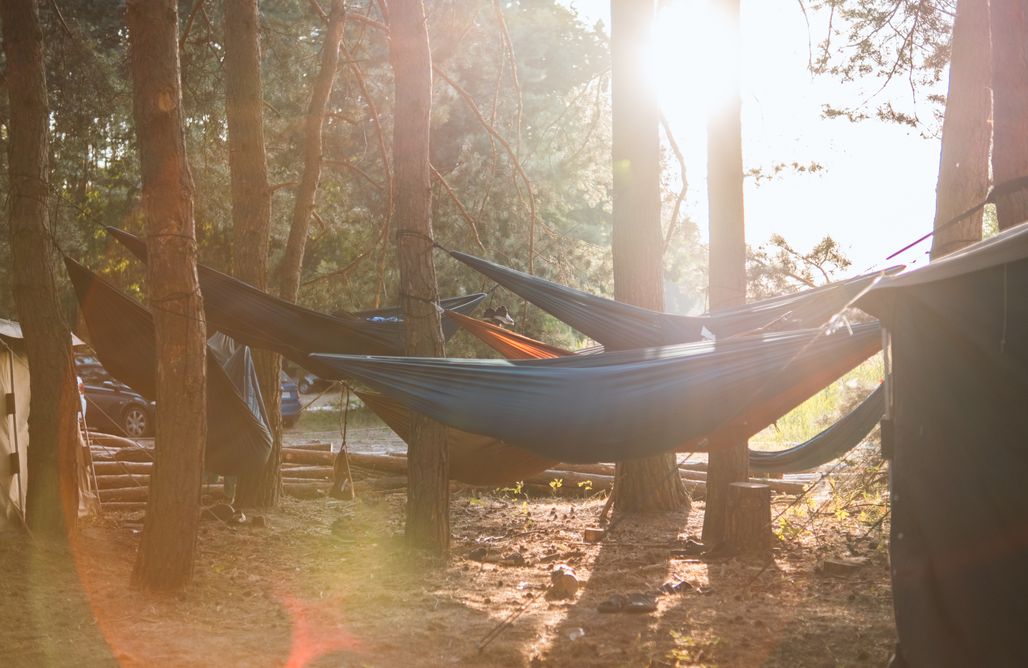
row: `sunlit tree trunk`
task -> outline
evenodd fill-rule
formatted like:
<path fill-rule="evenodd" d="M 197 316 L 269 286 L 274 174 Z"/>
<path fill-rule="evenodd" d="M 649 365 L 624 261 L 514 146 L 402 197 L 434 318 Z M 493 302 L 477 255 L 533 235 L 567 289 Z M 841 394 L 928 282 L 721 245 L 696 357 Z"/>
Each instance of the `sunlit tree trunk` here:
<path fill-rule="evenodd" d="M 949 222 L 986 198 L 989 185 L 989 152 L 991 139 L 990 36 L 988 0 L 958 0 L 951 42 L 950 78 L 942 134 L 940 165 L 936 198 L 935 231 L 931 252 L 931 258 L 940 257 L 980 240 L 982 236 L 982 212 L 978 211 L 957 222 Z"/>
<path fill-rule="evenodd" d="M 78 404 L 71 359 L 70 334 L 62 316 L 56 286 L 54 264 L 55 251 L 48 218 L 48 106 L 41 30 L 35 0 L 3 0 L 0 4 L 4 53 L 6 60 L 5 82 L 9 99 L 8 167 L 9 171 L 8 222 L 13 270 L 13 294 L 24 337 L 30 370 L 30 397 L 28 467 L 26 510 L 27 525 L 36 533 L 60 536 L 75 526 L 78 503 L 76 452 L 78 445 L 76 412 Z"/>
<path fill-rule="evenodd" d="M 647 82 L 643 55 L 655 15 L 655 3 L 651 0 L 613 0 L 611 6 L 613 173 L 613 250 L 615 297 L 620 301 L 656 310 L 663 310 L 663 269 L 660 218 L 660 182 L 659 109 L 655 91 Z M 614 501 L 616 509 L 627 511 L 653 511 L 680 508 L 689 501 L 678 473 L 674 452 L 618 463 Z"/>
<path fill-rule="evenodd" d="M 395 111 L 393 146 L 396 192 L 395 214 L 401 298 L 407 330 L 406 353 L 415 356 L 443 356 L 444 344 L 439 313 L 436 275 L 433 259 L 429 149 L 432 83 L 432 66 L 423 0 L 394 0 L 389 4 L 390 56 L 395 78 Z M 408 459 L 408 494 L 405 536 L 410 547 L 438 555 L 446 554 L 449 542 L 449 506 L 448 457 L 445 426 L 414 412 Z"/>
<path fill-rule="evenodd" d="M 709 56 L 722 64 L 724 77 L 732 92 L 721 107 L 714 111 L 708 122 L 708 183 L 710 254 L 709 261 L 709 305 L 712 312 L 745 304 L 746 297 L 745 240 L 740 86 L 739 21 L 739 0 L 718 0 L 714 4 L 730 23 L 732 38 L 721 43 L 719 52 Z M 710 444 L 703 540 L 711 545 L 721 542 L 725 528 L 728 490 L 731 483 L 748 480 L 748 452 L 746 439 L 730 437 Z"/>
<path fill-rule="evenodd" d="M 994 183 L 999 191 L 1003 191 L 1005 183 L 1018 179 L 1028 179 L 1028 0 L 990 0 L 992 47 L 993 129 L 992 171 Z M 996 206 L 999 229 L 1005 229 L 1028 220 L 1028 180 L 1020 186 L 997 196 Z"/>
<path fill-rule="evenodd" d="M 224 70 L 233 227 L 232 274 L 263 290 L 267 288 L 267 274 L 270 233 L 271 200 L 264 135 L 258 0 L 224 0 Z M 269 351 L 254 351 L 254 361 L 273 436 L 273 449 L 265 467 L 255 475 L 241 477 L 236 493 L 236 504 L 246 507 L 271 507 L 277 502 L 279 488 L 282 429 L 280 402 L 280 356 Z"/>
<path fill-rule="evenodd" d="M 193 184 L 186 157 L 178 51 L 178 17 L 176 0 L 128 0 L 127 11 L 134 114 L 142 174 L 142 198 L 147 231 L 149 305 L 154 319 L 156 338 L 156 395 L 157 403 L 155 460 L 142 539 L 133 574 L 135 585 L 156 591 L 181 588 L 191 580 L 199 519 L 200 494 L 206 432 L 205 324 L 196 270 L 196 252 L 193 209 Z"/>

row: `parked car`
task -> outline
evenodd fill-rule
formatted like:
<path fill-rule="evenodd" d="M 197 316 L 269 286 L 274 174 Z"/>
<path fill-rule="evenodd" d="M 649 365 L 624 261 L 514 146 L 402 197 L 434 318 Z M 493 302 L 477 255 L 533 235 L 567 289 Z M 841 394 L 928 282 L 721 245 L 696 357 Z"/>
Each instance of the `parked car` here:
<path fill-rule="evenodd" d="M 307 394 L 327 388 L 332 382 L 307 371 L 301 367 L 293 363 L 285 362 L 283 366 L 283 370 L 289 377 L 293 379 L 301 395 L 302 394 Z"/>
<path fill-rule="evenodd" d="M 281 372 L 281 412 L 283 424 L 288 427 L 294 425 L 298 420 L 302 411 L 302 407 L 299 397 L 299 393 L 297 385 L 285 372 Z"/>
<path fill-rule="evenodd" d="M 152 435 L 154 427 L 155 403 L 147 400 L 127 386 L 113 379 L 94 356 L 81 354 L 75 356 L 76 373 L 81 380 L 80 391 L 85 400 L 85 419 L 87 427 L 99 431 L 106 431 L 135 438 Z"/>

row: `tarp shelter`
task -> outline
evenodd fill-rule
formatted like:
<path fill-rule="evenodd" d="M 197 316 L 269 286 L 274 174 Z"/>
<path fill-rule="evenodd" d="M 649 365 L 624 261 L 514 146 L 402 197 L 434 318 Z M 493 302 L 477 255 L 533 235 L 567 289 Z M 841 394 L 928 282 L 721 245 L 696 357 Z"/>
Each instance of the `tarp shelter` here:
<path fill-rule="evenodd" d="M 274 351 L 314 373 L 324 375 L 307 356 L 312 353 L 403 355 L 405 351 L 406 329 L 400 308 L 393 308 L 347 313 L 336 316 L 321 313 L 275 297 L 251 285 L 201 264 L 197 268 L 208 328 L 225 333 L 240 343 L 256 348 Z M 440 300 L 442 308 L 470 314 L 487 295 L 481 293 Z M 147 253 L 145 242 L 132 234 L 110 227 L 106 230 L 137 257 L 145 261 Z M 459 329 L 456 323 L 444 319 L 442 326 L 444 337 L 448 339 Z"/>
<path fill-rule="evenodd" d="M 897 665 L 917 666 L 1028 666 L 1028 258 L 1028 224 L 1024 224 L 911 273 L 885 280 L 857 304 L 880 319 L 891 338 L 891 423 L 882 424 L 883 449 L 891 453 L 891 562 L 898 645 Z"/>
<path fill-rule="evenodd" d="M 9 521 L 17 521 L 23 513 L 28 486 L 28 457 L 29 437 L 28 422 L 30 407 L 30 383 L 29 366 L 20 323 L 0 318 L 0 411 L 3 422 L 0 426 L 0 524 Z M 88 483 L 85 473 L 85 467 L 80 465 L 80 514 L 89 510 L 88 506 L 96 498 L 88 493 Z M 85 345 L 80 339 L 72 335 L 73 346 Z"/>
<path fill-rule="evenodd" d="M 153 320 L 150 312 L 87 269 L 69 258 L 64 259 L 88 329 L 91 344 L 102 364 L 111 375 L 149 400 L 156 400 L 156 338 Z M 271 436 L 267 427 L 253 412 L 218 361 L 215 353 L 208 350 L 206 369 L 207 381 L 207 440 L 204 461 L 206 471 L 226 475 L 240 475 L 263 466 L 271 450 Z"/>

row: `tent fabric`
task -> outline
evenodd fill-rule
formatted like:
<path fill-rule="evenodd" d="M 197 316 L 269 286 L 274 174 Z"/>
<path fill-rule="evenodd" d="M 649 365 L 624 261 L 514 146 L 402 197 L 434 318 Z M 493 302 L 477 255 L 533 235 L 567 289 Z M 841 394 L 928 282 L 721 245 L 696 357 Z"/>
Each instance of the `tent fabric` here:
<path fill-rule="evenodd" d="M 149 400 L 156 400 L 156 341 L 152 317 L 147 310 L 122 294 L 112 286 L 75 261 L 65 257 L 65 263 L 89 331 L 90 342 L 100 361 L 111 375 Z M 240 475 L 264 466 L 271 450 L 271 436 L 266 426 L 253 413 L 217 360 L 217 354 L 208 348 L 206 372 L 207 378 L 207 409 L 208 421 L 205 470 L 224 475 Z"/>
<path fill-rule="evenodd" d="M 545 470 L 556 464 L 556 460 L 545 458 L 526 450 L 512 447 L 493 437 L 479 435 L 449 427 L 446 431 L 449 457 L 449 474 L 452 479 L 475 485 L 495 485 L 508 484 Z M 371 410 L 375 413 L 409 445 L 411 440 L 410 413 L 401 403 L 379 393 L 358 390 L 357 394 Z"/>
<path fill-rule="evenodd" d="M 353 379 L 447 425 L 476 434 L 487 435 L 551 459 L 570 462 L 620 461 L 675 450 L 703 450 L 707 439 L 726 433 L 750 436 L 880 349 L 880 327 L 874 322 L 831 334 L 815 330 L 771 334 L 663 348 L 613 352 L 539 360 L 466 360 L 431 358 L 362 357 L 315 354 L 321 365 L 335 369 L 331 377 Z"/>
<path fill-rule="evenodd" d="M 1022 225 L 924 268 L 886 281 L 862 299 L 859 306 L 881 319 L 891 338 L 892 361 L 891 560 L 899 659 L 911 666 L 1028 666 L 1028 566 L 1028 326 L 1028 225 Z"/>
<path fill-rule="evenodd" d="M 24 508 L 27 489 L 27 449 L 29 442 L 28 421 L 30 397 L 30 383 L 28 361 L 20 329 L 17 324 L 9 321 L 0 321 L 0 417 L 3 421 L 0 431 L 0 525 L 6 521 L 19 521 Z M 14 413 L 7 413 L 3 397 L 14 396 Z M 12 455 L 16 455 L 19 466 L 15 467 Z M 15 332 L 9 325 L 17 327 Z"/>
<path fill-rule="evenodd" d="M 217 360 L 252 413 L 270 433 L 270 424 L 261 392 L 258 377 L 251 350 L 248 346 L 243 346 L 219 331 L 208 338 L 208 351 L 214 354 Z"/>
<path fill-rule="evenodd" d="M 314 352 L 351 354 L 404 355 L 406 328 L 399 308 L 383 309 L 333 316 L 307 309 L 273 296 L 246 283 L 204 265 L 197 265 L 198 276 L 204 299 L 205 315 L 210 328 L 225 333 L 237 341 L 255 348 L 273 350 L 320 376 L 319 369 L 312 367 L 307 355 Z M 132 234 L 109 226 L 106 231 L 144 262 L 147 254 L 145 242 Z M 482 293 L 441 300 L 442 308 L 464 313 L 471 313 L 486 296 Z M 444 337 L 449 338 L 458 330 L 456 323 L 443 321 Z"/>
<path fill-rule="evenodd" d="M 658 312 L 615 301 L 562 285 L 457 251 L 449 251 L 450 255 L 611 350 L 620 350 L 681 344 L 712 337 L 720 338 L 764 330 L 783 331 L 822 326 L 881 277 L 898 269 L 893 268 L 789 295 L 772 298 L 710 315 L 686 316 Z"/>
<path fill-rule="evenodd" d="M 794 473 L 813 469 L 840 457 L 864 441 L 882 418 L 885 406 L 885 394 L 883 386 L 879 386 L 853 410 L 841 419 L 810 439 L 793 447 L 778 451 L 749 451 L 749 466 L 752 471 L 763 473 Z"/>
<path fill-rule="evenodd" d="M 884 412 L 884 392 L 879 388 L 850 413 L 839 421 L 805 442 L 784 450 L 773 452 L 751 450 L 749 455 L 750 467 L 754 471 L 770 473 L 790 473 L 808 470 L 838 458 L 862 442 L 878 423 Z M 458 314 L 448 314 L 465 329 L 509 359 L 546 359 L 575 353 L 530 338 L 471 317 Z M 588 348 L 586 352 L 596 352 Z"/>

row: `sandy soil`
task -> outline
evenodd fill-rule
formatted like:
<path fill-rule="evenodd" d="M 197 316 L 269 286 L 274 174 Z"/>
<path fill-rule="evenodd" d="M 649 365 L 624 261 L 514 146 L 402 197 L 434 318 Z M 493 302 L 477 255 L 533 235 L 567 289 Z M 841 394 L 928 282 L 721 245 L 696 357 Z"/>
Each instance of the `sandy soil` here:
<path fill-rule="evenodd" d="M 880 534 L 835 519 L 817 529 L 818 538 L 795 539 L 776 548 L 772 562 L 674 556 L 686 538 L 699 535 L 702 503 L 687 512 L 617 519 L 600 544 L 584 543 L 582 530 L 595 525 L 603 500 L 515 499 L 509 494 L 454 490 L 452 555 L 445 563 L 430 563 L 407 555 L 402 547 L 403 492 L 366 493 L 356 501 L 284 499 L 280 508 L 267 514 L 267 526 L 229 526 L 212 519 L 202 525 L 194 584 L 182 594 L 157 596 L 132 590 L 127 586 L 139 534 L 138 515 L 110 515 L 85 523 L 70 559 L 17 533 L 0 534 L 0 611 L 0 645 L 5 666 L 441 666 L 581 666 L 783 666 L 884 665 L 894 639 L 888 571 Z M 656 594 L 656 612 L 601 614 L 596 606 L 613 594 Z M 573 567 L 581 584 L 573 598 L 556 600 L 546 593 L 551 571 L 558 563 Z M 818 568 L 821 558 L 855 554 L 869 556 L 869 563 L 846 576 L 823 575 Z M 684 582 L 679 593 L 657 594 L 666 582 Z M 483 648 L 483 640 L 512 615 L 514 620 Z"/>

